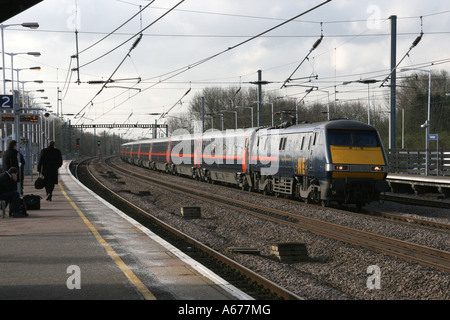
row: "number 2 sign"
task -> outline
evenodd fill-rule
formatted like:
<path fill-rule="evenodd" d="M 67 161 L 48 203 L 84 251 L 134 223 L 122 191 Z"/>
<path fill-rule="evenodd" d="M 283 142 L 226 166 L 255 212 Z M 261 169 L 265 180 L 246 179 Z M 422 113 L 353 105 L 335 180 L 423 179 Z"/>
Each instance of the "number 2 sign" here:
<path fill-rule="evenodd" d="M 3 109 L 13 109 L 13 95 L 0 95 L 0 108 Z"/>

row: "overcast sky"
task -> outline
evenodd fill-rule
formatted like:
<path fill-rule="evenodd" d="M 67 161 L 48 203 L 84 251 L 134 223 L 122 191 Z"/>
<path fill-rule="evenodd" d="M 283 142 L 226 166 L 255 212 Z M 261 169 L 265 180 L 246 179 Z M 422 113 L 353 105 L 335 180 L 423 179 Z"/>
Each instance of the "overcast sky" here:
<path fill-rule="evenodd" d="M 401 60 L 423 29 L 424 34 L 421 41 L 404 60 L 401 67 L 416 66 L 433 70 L 449 70 L 450 52 L 450 3 L 446 1 L 403 1 L 399 0 L 379 1 L 334 0 L 262 36 L 243 43 L 255 36 L 322 3 L 321 1 L 269 0 L 172 0 L 156 0 L 144 11 L 107 38 L 92 46 L 124 23 L 151 2 L 136 0 L 44 0 L 39 4 L 5 22 L 4 25 L 26 22 L 38 22 L 41 27 L 35 31 L 13 26 L 5 28 L 5 52 L 20 52 L 39 51 L 42 55 L 38 58 L 21 55 L 14 56 L 14 68 L 42 67 L 40 72 L 24 70 L 20 72 L 20 81 L 45 80 L 43 85 L 25 83 L 25 90 L 46 89 L 45 93 L 36 96 L 47 96 L 56 113 L 58 86 L 61 91 L 63 113 L 83 115 L 83 119 L 66 116 L 74 123 L 153 123 L 155 118 L 145 114 L 168 111 L 191 87 L 190 93 L 172 110 L 173 114 L 185 111 L 194 94 L 209 86 L 234 86 L 251 87 L 250 81 L 257 81 L 257 70 L 262 70 L 263 80 L 274 82 L 263 88 L 284 96 L 303 98 L 305 87 L 279 88 L 307 55 L 315 42 L 323 33 L 323 40 L 294 74 L 293 78 L 319 77 L 309 84 L 329 92 L 331 100 L 343 101 L 357 97 L 367 99 L 367 86 L 358 83 L 342 87 L 342 82 L 363 79 L 384 79 L 390 71 L 390 15 L 398 16 L 397 60 Z M 384 103 L 386 90 L 375 84 L 371 88 L 373 102 Z M 310 93 L 305 100 L 307 104 L 319 101 L 326 103 L 327 94 L 321 91 Z M 80 75 L 78 84 L 78 74 L 68 70 L 76 67 L 77 61 L 73 57 L 76 53 L 75 30 L 78 30 Z M 106 80 L 112 77 L 115 81 L 98 94 L 102 84 L 88 84 L 88 81 Z M 146 29 L 140 43 L 129 52 L 142 26 Z M 195 64 L 209 57 L 213 58 L 199 65 Z M 6 68 L 10 68 L 10 60 L 7 56 Z M 335 84 L 339 93 L 334 95 Z M 138 85 L 135 78 L 142 78 Z M 178 4 L 175 10 L 167 12 Z M 9 69 L 6 78 L 10 80 Z"/>

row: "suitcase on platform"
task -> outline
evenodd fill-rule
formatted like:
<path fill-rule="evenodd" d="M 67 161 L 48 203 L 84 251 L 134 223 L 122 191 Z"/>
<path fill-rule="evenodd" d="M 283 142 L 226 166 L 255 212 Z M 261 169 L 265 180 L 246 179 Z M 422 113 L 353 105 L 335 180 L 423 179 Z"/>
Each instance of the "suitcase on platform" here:
<path fill-rule="evenodd" d="M 36 195 L 32 194 L 30 195 L 25 195 L 23 198 L 23 200 L 25 204 L 27 210 L 40 210 L 40 201 L 42 198 L 43 197 Z"/>

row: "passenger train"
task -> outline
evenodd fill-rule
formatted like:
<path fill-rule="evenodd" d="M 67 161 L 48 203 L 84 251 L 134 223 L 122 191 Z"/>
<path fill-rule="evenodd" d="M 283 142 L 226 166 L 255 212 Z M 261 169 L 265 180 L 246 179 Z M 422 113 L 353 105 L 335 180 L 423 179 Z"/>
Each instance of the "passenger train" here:
<path fill-rule="evenodd" d="M 377 130 L 372 126 L 356 121 L 342 119 L 318 123 L 307 123 L 289 126 L 268 128 L 264 127 L 222 131 L 212 131 L 201 134 L 182 134 L 166 138 L 142 140 L 123 144 L 120 148 L 120 155 L 123 160 L 132 164 L 172 174 L 189 176 L 201 181 L 230 183 L 245 189 L 262 192 L 266 194 L 287 195 L 301 199 L 306 202 L 315 202 L 327 206 L 332 201 L 348 204 L 355 204 L 359 207 L 378 199 L 380 193 L 390 190 L 385 180 L 387 173 L 387 158 Z"/>

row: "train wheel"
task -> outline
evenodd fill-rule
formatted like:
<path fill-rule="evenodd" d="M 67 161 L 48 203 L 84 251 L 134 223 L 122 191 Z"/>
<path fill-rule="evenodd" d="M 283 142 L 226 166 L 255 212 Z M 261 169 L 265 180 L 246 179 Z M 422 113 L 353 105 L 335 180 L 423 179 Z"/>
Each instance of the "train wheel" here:
<path fill-rule="evenodd" d="M 324 207 L 328 207 L 330 204 L 329 200 L 321 200 L 321 206 Z"/>

